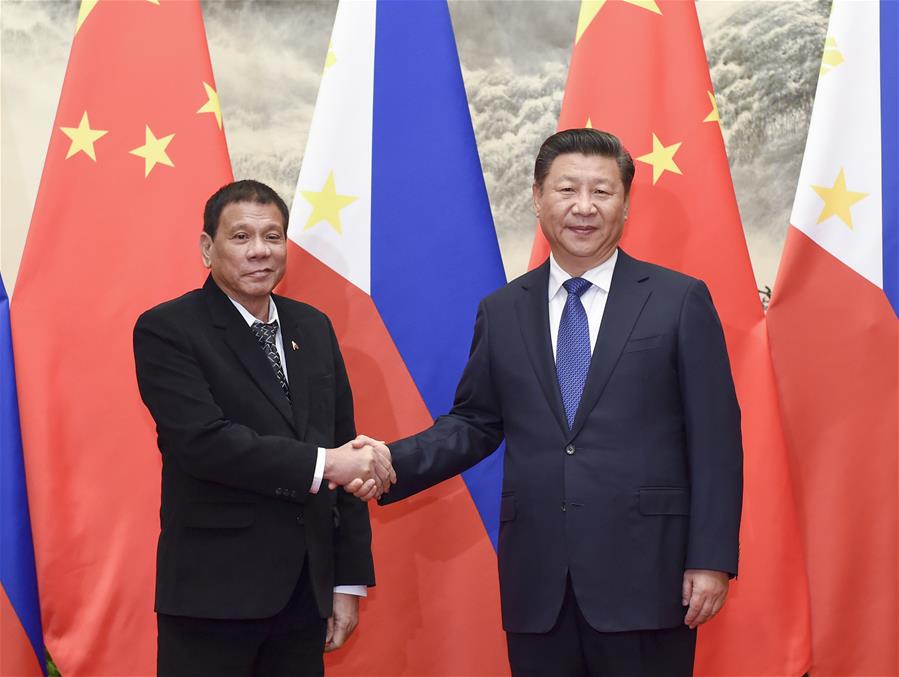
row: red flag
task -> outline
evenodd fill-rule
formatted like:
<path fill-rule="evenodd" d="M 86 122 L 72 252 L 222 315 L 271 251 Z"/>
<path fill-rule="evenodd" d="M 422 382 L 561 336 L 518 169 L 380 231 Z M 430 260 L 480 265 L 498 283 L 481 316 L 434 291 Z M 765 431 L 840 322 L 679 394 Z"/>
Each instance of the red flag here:
<path fill-rule="evenodd" d="M 762 309 L 760 304 L 735 199 L 694 2 L 632 1 L 625 2 L 583 2 L 558 129 L 593 126 L 618 134 L 635 159 L 636 173 L 622 247 L 630 254 L 700 278 L 708 284 L 723 323 L 743 418 L 745 488 L 739 578 L 733 582 L 725 610 L 700 630 L 696 664 L 696 675 L 801 675 L 810 661 L 807 583 Z M 531 266 L 543 262 L 549 250 L 538 229 Z"/>
<path fill-rule="evenodd" d="M 155 675 L 155 627 L 153 591 L 159 498 L 159 460 L 152 421 L 140 401 L 134 375 L 131 332 L 140 311 L 202 283 L 203 273 L 197 249 L 205 198 L 232 179 L 199 2 L 104 2 L 83 1 L 13 302 L 13 327 L 23 435 L 46 644 L 63 675 Z"/>
<path fill-rule="evenodd" d="M 899 676 L 899 387 L 899 131 L 895 128 L 899 115 L 899 6 L 894 2 L 833 3 L 826 48 L 788 232 L 768 317 L 772 355 L 782 402 L 809 575 L 812 619 L 812 676 Z"/>

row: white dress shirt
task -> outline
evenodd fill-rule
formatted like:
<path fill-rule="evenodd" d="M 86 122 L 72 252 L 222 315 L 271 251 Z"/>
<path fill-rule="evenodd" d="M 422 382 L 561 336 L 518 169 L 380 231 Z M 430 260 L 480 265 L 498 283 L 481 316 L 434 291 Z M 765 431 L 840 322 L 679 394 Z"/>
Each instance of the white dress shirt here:
<path fill-rule="evenodd" d="M 587 316 L 591 348 L 591 355 L 595 346 L 605 307 L 615 266 L 618 256 L 617 247 L 612 255 L 605 261 L 599 265 L 586 271 L 580 277 L 589 281 L 591 285 L 580 297 Z M 549 322 L 554 360 L 557 354 L 557 344 L 560 322 L 568 294 L 562 284 L 573 277 L 562 269 L 551 253 L 548 289 Z"/>
<path fill-rule="evenodd" d="M 315 494 L 319 491 L 322 482 L 325 462 L 325 449 L 319 446 L 312 484 L 310 488 L 310 493 Z M 281 324 L 279 320 L 275 340 L 276 348 L 285 378 L 289 382 L 289 376 L 284 351 Z M 334 592 L 354 595 L 363 597 L 367 596 L 367 587 L 363 585 L 342 585 L 334 587 Z M 232 303 L 250 327 L 259 320 L 248 311 L 238 302 L 228 296 Z M 265 323 L 270 323 L 278 319 L 278 310 L 273 300 L 270 296 L 268 319 Z"/>

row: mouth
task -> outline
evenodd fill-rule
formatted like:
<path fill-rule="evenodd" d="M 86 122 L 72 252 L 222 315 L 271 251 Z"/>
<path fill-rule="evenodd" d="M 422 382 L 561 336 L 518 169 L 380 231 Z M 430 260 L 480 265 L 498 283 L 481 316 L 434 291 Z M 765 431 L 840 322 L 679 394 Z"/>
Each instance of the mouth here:
<path fill-rule="evenodd" d="M 267 268 L 249 272 L 243 276 L 253 279 L 263 278 L 269 276 L 273 271 Z"/>
<path fill-rule="evenodd" d="M 591 225 L 569 225 L 565 228 L 571 231 L 577 235 L 589 235 L 593 233 L 598 230 L 598 227 Z"/>

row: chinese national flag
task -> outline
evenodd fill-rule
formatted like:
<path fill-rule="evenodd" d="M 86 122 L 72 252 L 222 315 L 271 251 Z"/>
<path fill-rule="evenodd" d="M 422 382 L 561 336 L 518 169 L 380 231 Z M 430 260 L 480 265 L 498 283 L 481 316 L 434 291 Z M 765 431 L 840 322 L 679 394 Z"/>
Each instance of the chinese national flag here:
<path fill-rule="evenodd" d="M 700 629 L 696 663 L 696 675 L 800 676 L 808 666 L 810 646 L 807 578 L 802 552 L 762 308 L 758 296 L 735 199 L 694 2 L 633 1 L 623 2 L 583 2 L 558 129 L 592 126 L 610 131 L 620 137 L 635 159 L 636 173 L 622 247 L 631 254 L 705 280 L 709 286 L 724 327 L 743 420 L 745 486 L 739 578 L 732 582 L 725 610 Z M 543 262 L 549 250 L 538 229 L 531 265 Z"/>
<path fill-rule="evenodd" d="M 31 514 L 46 645 L 63 675 L 155 675 L 154 561 L 158 529 L 160 466 L 153 423 L 139 400 L 130 338 L 137 315 L 147 308 L 199 285 L 204 277 L 197 250 L 205 198 L 232 178 L 199 2 L 83 0 L 13 302 L 12 321 Z"/>

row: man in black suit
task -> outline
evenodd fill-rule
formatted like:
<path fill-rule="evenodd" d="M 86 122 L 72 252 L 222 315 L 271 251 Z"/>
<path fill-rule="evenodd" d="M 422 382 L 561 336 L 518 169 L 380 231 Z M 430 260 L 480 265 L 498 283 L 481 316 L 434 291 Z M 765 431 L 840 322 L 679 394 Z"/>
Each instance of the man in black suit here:
<path fill-rule="evenodd" d="M 139 317 L 133 334 L 139 392 L 156 423 L 162 462 L 161 530 L 157 555 L 158 674 L 165 677 L 323 675 L 322 651 L 339 647 L 357 624 L 359 597 L 374 580 L 366 500 L 384 491 L 394 477 L 388 453 L 368 446 L 355 450 L 348 444 L 355 436 L 352 395 L 338 345 L 328 318 L 314 308 L 271 293 L 285 271 L 287 206 L 271 188 L 255 181 L 240 181 L 223 187 L 207 201 L 200 244 L 202 260 L 211 273 L 203 287 L 155 307 Z M 334 489 L 355 479 L 355 496 Z"/>
<path fill-rule="evenodd" d="M 713 617 L 723 605 L 730 577 L 736 575 L 742 488 L 742 453 L 740 417 L 722 330 L 707 287 L 699 280 L 632 258 L 618 248 L 628 210 L 634 162 L 615 136 L 595 129 L 561 131 L 545 141 L 535 162 L 534 207 L 552 251 L 549 261 L 482 300 L 478 311 L 470 357 L 459 384 L 452 411 L 422 433 L 389 445 L 399 481 L 382 503 L 399 500 L 469 468 L 506 441 L 498 553 L 503 618 L 513 675 L 683 676 L 692 674 L 696 626 Z"/>

